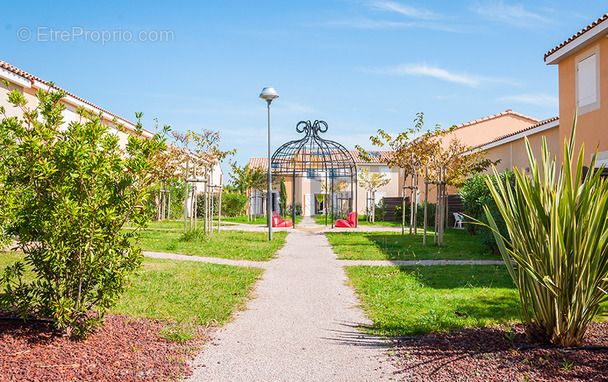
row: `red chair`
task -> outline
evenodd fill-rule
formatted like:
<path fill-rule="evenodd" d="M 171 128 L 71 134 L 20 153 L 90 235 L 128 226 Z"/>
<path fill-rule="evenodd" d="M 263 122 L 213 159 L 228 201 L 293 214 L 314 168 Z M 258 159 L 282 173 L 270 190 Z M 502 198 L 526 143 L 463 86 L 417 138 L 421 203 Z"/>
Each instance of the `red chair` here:
<path fill-rule="evenodd" d="M 292 227 L 293 224 L 291 219 L 282 219 L 278 212 L 274 211 L 272 213 L 272 226 L 275 227 Z"/>
<path fill-rule="evenodd" d="M 356 228 L 358 224 L 358 216 L 357 212 L 352 212 L 347 215 L 347 220 L 341 219 L 336 220 L 335 222 L 335 226 L 337 227 L 350 228 Z"/>

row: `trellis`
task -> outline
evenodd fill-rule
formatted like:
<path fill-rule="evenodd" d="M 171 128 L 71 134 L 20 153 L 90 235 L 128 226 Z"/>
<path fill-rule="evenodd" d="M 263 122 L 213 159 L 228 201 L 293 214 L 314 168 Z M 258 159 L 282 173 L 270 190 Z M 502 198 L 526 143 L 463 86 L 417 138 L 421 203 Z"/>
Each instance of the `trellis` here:
<path fill-rule="evenodd" d="M 342 145 L 334 141 L 321 138 L 319 134 L 327 132 L 329 126 L 325 121 L 315 120 L 314 122 L 308 121 L 301 121 L 296 124 L 296 132 L 306 134 L 302 139 L 290 141 L 279 147 L 271 157 L 271 168 L 274 176 L 288 176 L 292 178 L 292 219 L 295 224 L 296 210 L 295 206 L 296 200 L 296 176 L 305 177 L 312 180 L 325 181 L 324 199 L 325 223 L 328 224 L 328 212 L 331 212 L 331 225 L 333 226 L 338 211 L 334 204 L 337 199 L 341 205 L 343 201 L 347 201 L 349 210 L 357 211 L 357 168 L 351 153 Z M 336 196 L 335 190 L 336 182 L 340 180 L 347 180 L 350 190 L 345 198 L 344 191 Z"/>
<path fill-rule="evenodd" d="M 221 178 L 220 179 L 220 185 L 211 185 L 212 174 L 205 165 L 202 169 L 203 175 L 199 177 L 196 161 L 191 168 L 189 158 L 186 163 L 185 182 L 184 213 L 184 232 L 197 230 L 198 220 L 198 184 L 202 182 L 203 186 L 202 195 L 203 193 L 203 230 L 204 234 L 213 233 L 213 217 L 216 215 L 213 207 L 213 194 L 217 191 L 219 200 L 217 213 L 218 217 L 217 231 L 220 232 L 221 216 L 221 197 L 222 193 Z M 190 216 L 188 220 L 188 211 L 190 211 Z"/>

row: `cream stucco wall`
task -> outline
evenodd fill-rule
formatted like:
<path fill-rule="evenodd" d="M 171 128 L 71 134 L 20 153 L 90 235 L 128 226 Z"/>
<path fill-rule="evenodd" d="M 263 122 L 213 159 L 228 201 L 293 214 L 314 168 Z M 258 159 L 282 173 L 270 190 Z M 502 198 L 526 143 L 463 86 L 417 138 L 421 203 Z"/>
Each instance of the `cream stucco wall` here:
<path fill-rule="evenodd" d="M 515 167 L 525 172 L 529 165 L 524 136 L 519 138 L 487 149 L 487 158 L 494 161 L 501 160 L 495 167 L 501 173 L 507 169 L 511 170 Z M 559 135 L 559 125 L 555 127 L 535 133 L 526 135 L 536 159 L 540 158 L 543 137 L 546 139 L 548 151 L 557 156 L 560 152 Z M 488 169 L 485 173 L 491 173 L 493 169 Z"/>
<path fill-rule="evenodd" d="M 449 134 L 444 138 L 443 142 L 447 145 L 453 137 L 458 138 L 463 145 L 473 147 L 490 141 L 500 136 L 512 133 L 521 130 L 534 124 L 540 121 L 524 117 L 510 111 L 508 111 L 493 118 L 486 119 L 482 118 L 477 122 L 471 123 L 461 127 L 456 128 L 453 132 Z"/>

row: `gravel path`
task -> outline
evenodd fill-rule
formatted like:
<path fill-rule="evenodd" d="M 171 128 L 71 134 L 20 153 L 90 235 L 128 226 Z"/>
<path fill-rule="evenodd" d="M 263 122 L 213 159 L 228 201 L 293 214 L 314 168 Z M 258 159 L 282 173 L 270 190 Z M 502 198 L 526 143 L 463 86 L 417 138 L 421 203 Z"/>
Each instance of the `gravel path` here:
<path fill-rule="evenodd" d="M 413 266 L 417 265 L 424 266 L 447 265 L 500 265 L 505 263 L 501 260 L 336 260 L 336 264 L 340 266 L 358 266 L 362 265 L 373 266 Z M 236 260 L 212 257 L 205 257 L 175 254 L 173 253 L 159 252 L 143 251 L 144 256 L 153 258 L 178 260 L 183 261 L 192 261 L 227 265 L 248 267 L 267 268 L 270 266 L 271 262 L 243 260 Z"/>
<path fill-rule="evenodd" d="M 384 352 L 384 340 L 360 333 L 356 327 L 370 323 L 356 306 L 358 302 L 352 289 L 346 286 L 347 277 L 324 235 L 319 233 L 308 233 L 293 229 L 287 239 L 287 243 L 279 252 L 278 258 L 269 262 L 262 279 L 257 285 L 255 299 L 249 301 L 247 310 L 238 314 L 233 321 L 217 331 L 216 336 L 193 362 L 194 374 L 188 381 L 365 381 L 387 380 L 393 376 L 393 367 Z"/>
<path fill-rule="evenodd" d="M 143 251 L 144 256 L 153 258 L 166 259 L 180 260 L 185 261 L 192 261 L 217 264 L 250 267 L 266 268 L 270 262 L 257 261 L 243 260 L 236 260 L 212 257 L 206 257 L 183 255 L 163 252 L 159 252 Z"/>

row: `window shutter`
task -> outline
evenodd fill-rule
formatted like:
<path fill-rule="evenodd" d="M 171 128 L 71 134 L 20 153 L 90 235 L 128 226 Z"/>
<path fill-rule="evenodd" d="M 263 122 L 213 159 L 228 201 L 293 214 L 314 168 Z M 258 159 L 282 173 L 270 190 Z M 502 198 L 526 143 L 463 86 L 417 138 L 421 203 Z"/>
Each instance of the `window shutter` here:
<path fill-rule="evenodd" d="M 596 90 L 596 55 L 594 54 L 578 62 L 578 106 L 580 107 L 595 103 L 597 99 Z"/>

